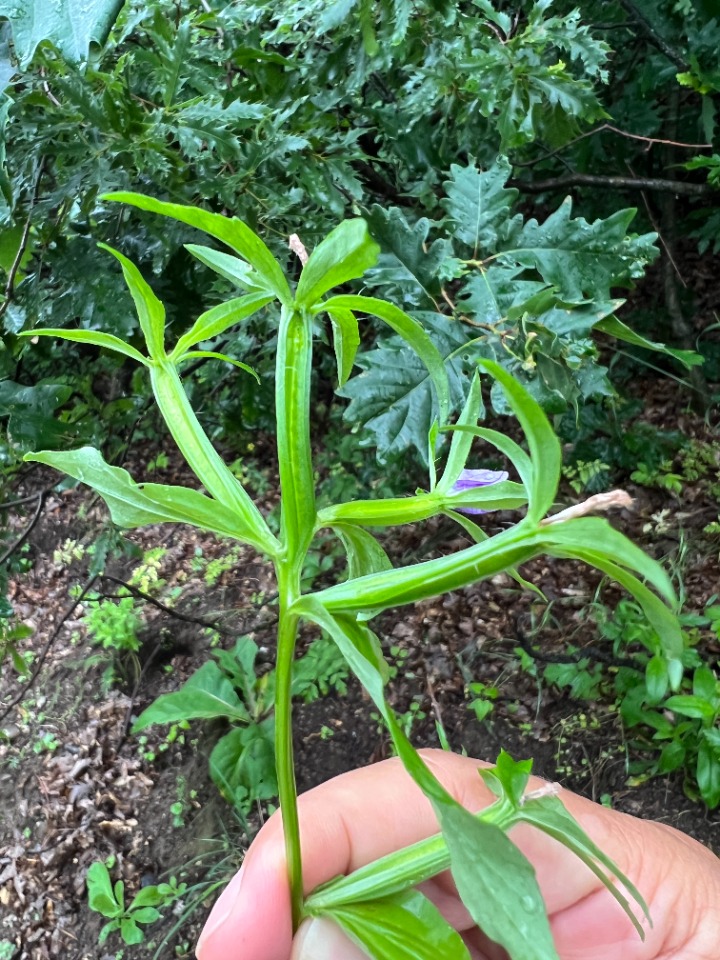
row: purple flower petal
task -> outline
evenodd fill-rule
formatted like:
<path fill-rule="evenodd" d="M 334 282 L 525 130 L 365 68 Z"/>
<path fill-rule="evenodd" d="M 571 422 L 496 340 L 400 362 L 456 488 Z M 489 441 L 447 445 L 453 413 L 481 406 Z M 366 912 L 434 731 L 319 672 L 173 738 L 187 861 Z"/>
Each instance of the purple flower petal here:
<path fill-rule="evenodd" d="M 456 494 L 491 485 L 507 480 L 509 476 L 508 472 L 483 469 L 464 469 L 451 489 L 451 494 Z M 482 509 L 463 505 L 455 508 L 460 512 L 467 514 L 482 514 L 488 512 Z"/>

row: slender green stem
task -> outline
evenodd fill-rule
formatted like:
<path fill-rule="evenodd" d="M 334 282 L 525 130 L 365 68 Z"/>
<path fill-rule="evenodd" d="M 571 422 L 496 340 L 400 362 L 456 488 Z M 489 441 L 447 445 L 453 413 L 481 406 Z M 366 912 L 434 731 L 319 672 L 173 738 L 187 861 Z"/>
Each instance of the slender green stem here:
<path fill-rule="evenodd" d="M 447 846 L 442 834 L 438 834 L 387 855 L 359 869 L 348 876 L 335 879 L 312 893 L 305 902 L 304 909 L 307 916 L 318 916 L 338 906 L 385 897 L 417 885 L 439 874 L 450 866 L 450 857 Z M 478 819 L 507 831 L 519 819 L 515 808 L 506 800 L 500 800 L 478 814 Z"/>
<path fill-rule="evenodd" d="M 312 361 L 312 334 L 310 314 L 291 306 L 283 306 L 278 334 L 276 377 L 276 422 L 281 494 L 281 554 L 276 560 L 280 609 L 278 636 L 276 678 L 275 737 L 277 778 L 283 824 L 292 909 L 293 930 L 297 929 L 302 915 L 303 892 L 301 855 L 293 756 L 291 701 L 293 663 L 299 617 L 290 610 L 301 593 L 301 576 L 303 564 L 317 524 L 313 468 L 310 439 L 310 385 Z"/>
<path fill-rule="evenodd" d="M 280 599 L 280 615 L 278 633 L 276 675 L 275 740 L 276 768 L 280 806 L 282 813 L 287 864 L 291 895 L 293 932 L 297 929 L 301 916 L 303 898 L 302 867 L 297 806 L 297 791 L 295 782 L 292 731 L 291 702 L 292 669 L 298 625 L 298 617 L 288 613 L 287 593 L 292 594 L 281 567 L 278 571 Z"/>

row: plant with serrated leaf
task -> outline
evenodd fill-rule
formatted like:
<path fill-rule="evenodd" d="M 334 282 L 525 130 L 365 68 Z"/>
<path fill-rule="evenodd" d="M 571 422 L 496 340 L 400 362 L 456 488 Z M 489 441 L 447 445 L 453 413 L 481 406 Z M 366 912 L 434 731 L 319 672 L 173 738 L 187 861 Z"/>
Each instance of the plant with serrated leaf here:
<path fill-rule="evenodd" d="M 108 332 L 37 328 L 32 335 L 62 337 L 119 352 L 143 365 L 170 433 L 205 492 L 192 488 L 135 482 L 125 470 L 108 465 L 95 449 L 33 453 L 27 459 L 53 466 L 92 486 L 105 500 L 116 523 L 126 527 L 181 521 L 244 543 L 267 557 L 274 566 L 278 592 L 277 658 L 274 677 L 275 767 L 285 838 L 294 929 L 305 916 L 327 916 L 345 928 L 374 960 L 409 956 L 434 960 L 440 951 L 452 960 L 469 960 L 467 946 L 416 885 L 448 867 L 473 920 L 515 960 L 558 960 L 533 868 L 505 834 L 514 825 L 523 821 L 551 834 L 582 858 L 630 915 L 641 937 L 644 929 L 620 889 L 626 890 L 642 912 L 647 912 L 640 893 L 586 836 L 554 795 L 525 795 L 532 762 L 516 763 L 502 752 L 495 769 L 480 772 L 498 800 L 478 817 L 463 809 L 447 792 L 414 749 L 386 697 L 388 665 L 369 622 L 382 611 L 444 594 L 505 570 L 525 585 L 518 567 L 538 555 L 579 559 L 603 571 L 633 595 L 657 631 L 673 690 L 682 677 L 680 629 L 673 611 L 677 599 L 665 570 L 601 518 L 588 516 L 593 501 L 547 516 L 556 499 L 561 463 L 560 445 L 540 405 L 498 364 L 485 359 L 480 366 L 502 390 L 524 433 L 527 449 L 498 431 L 477 426 L 482 403 L 479 371 L 474 375 L 457 423 L 449 427 L 450 391 L 444 360 L 421 323 L 396 305 L 374 297 L 336 293 L 336 289 L 376 264 L 379 250 L 360 218 L 340 223 L 309 255 L 293 287 L 263 241 L 242 221 L 128 192 L 107 197 L 206 231 L 233 253 L 195 246 L 192 253 L 234 280 L 245 293 L 206 312 L 168 350 L 164 307 L 132 262 L 114 250 L 134 301 L 145 342 L 144 352 Z M 319 627 L 334 641 L 387 726 L 397 755 L 433 805 L 442 832 L 436 837 L 385 858 L 304 897 L 291 720 L 295 650 L 301 624 Z M 327 322 L 331 328 L 339 384 L 349 378 L 360 340 L 358 314 L 376 317 L 412 348 L 432 380 L 436 415 L 428 434 L 430 472 L 427 487 L 411 496 L 341 502 L 317 508 L 311 437 L 311 381 L 316 328 Z M 275 411 L 281 505 L 279 534 L 273 533 L 261 511 L 215 450 L 188 400 L 178 369 L 191 354 L 207 354 L 202 342 L 242 322 L 272 300 L 280 304 L 276 336 Z M 428 519 L 443 514 L 455 520 L 475 542 L 469 548 L 396 569 L 371 530 Z M 348 560 L 345 580 L 320 590 L 303 589 L 303 566 L 318 534 L 327 528 L 338 538 Z M 466 464 L 475 438 L 493 447 L 517 471 L 517 481 L 505 471 L 468 470 Z M 498 508 L 525 510 L 518 522 L 491 537 L 470 516 Z M 434 463 L 439 432 L 448 430 L 452 439 L 441 476 Z M 246 707 L 234 705 L 240 720 Z"/>
<path fill-rule="evenodd" d="M 445 221 L 431 223 L 425 219 L 411 227 L 398 208 L 371 210 L 370 230 L 386 251 L 380 268 L 371 273 L 371 281 L 395 291 L 424 324 L 442 356 L 450 386 L 451 408 L 460 409 L 467 392 L 470 373 L 478 359 L 492 359 L 519 378 L 548 411 L 559 412 L 594 397 L 612 394 L 606 368 L 601 366 L 594 334 L 601 333 L 643 348 L 663 352 L 690 366 L 699 359 L 688 351 L 674 351 L 637 334 L 614 315 L 625 301 L 616 297 L 618 289 L 630 287 L 657 255 L 654 234 L 637 235 L 627 232 L 635 212 L 627 209 L 590 223 L 582 217 L 573 217 L 570 198 L 542 222 L 516 212 L 519 190 L 505 186 L 512 170 L 506 158 L 500 157 L 487 169 L 453 166 L 445 188 Z M 363 425 L 372 437 L 382 460 L 414 445 L 425 456 L 425 437 L 435 414 L 431 381 L 425 369 L 398 338 L 389 338 L 357 359 L 364 372 L 347 383 L 341 393 L 352 401 L 345 416 Z M 493 390 L 493 403 L 501 413 L 507 410 L 500 388 Z M 441 231 L 446 235 L 433 240 L 429 237 Z"/>

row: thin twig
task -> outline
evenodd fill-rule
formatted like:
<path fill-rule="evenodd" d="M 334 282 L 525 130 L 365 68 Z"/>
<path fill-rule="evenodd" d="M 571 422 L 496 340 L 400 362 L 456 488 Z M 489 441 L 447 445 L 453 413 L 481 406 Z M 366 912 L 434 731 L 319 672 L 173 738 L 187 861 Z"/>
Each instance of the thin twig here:
<path fill-rule="evenodd" d="M 648 144 L 668 145 L 688 149 L 712 149 L 712 143 L 688 143 L 630 133 L 608 123 L 603 124 L 581 134 L 554 150 L 546 153 L 532 160 L 524 162 L 513 162 L 514 167 L 531 167 L 555 156 L 578 142 L 606 131 L 610 131 L 623 137 L 644 142 Z"/>
<path fill-rule="evenodd" d="M 26 249 L 30 231 L 32 218 L 32 212 L 39 196 L 40 182 L 45 169 L 46 157 L 42 156 L 38 164 L 27 216 L 21 235 L 19 246 L 7 276 L 7 280 L 4 293 L 5 298 L 0 307 L 0 318 L 4 315 L 12 299 L 16 276 Z"/>
<path fill-rule="evenodd" d="M 47 494 L 48 493 L 44 491 L 37 495 L 38 502 L 37 507 L 32 519 L 29 524 L 20 536 L 5 552 L 0 558 L 0 566 L 2 566 L 15 551 L 22 547 L 27 540 L 38 521 L 41 515 Z"/>
<path fill-rule="evenodd" d="M 35 493 L 12 501 L 8 501 L 0 504 L 0 510 L 12 509 L 33 501 L 39 496 L 46 496 L 55 489 L 55 485 L 47 488 L 39 493 Z"/>
<path fill-rule="evenodd" d="M 101 579 L 110 581 L 124 588 L 137 597 L 155 606 L 159 609 L 175 618 L 186 622 L 195 624 L 222 634 L 229 633 L 227 629 L 215 623 L 183 613 L 170 607 L 131 584 L 121 579 L 108 574 L 102 574 Z"/>
<path fill-rule="evenodd" d="M 29 679 L 22 687 L 20 693 L 13 698 L 0 715 L 0 723 L 4 720 L 12 709 L 22 701 L 37 679 L 49 652 L 53 644 L 59 635 L 62 628 L 77 607 L 84 599 L 97 579 L 97 575 L 92 575 L 85 582 L 78 596 L 67 609 L 53 631 L 33 665 L 33 670 Z"/>

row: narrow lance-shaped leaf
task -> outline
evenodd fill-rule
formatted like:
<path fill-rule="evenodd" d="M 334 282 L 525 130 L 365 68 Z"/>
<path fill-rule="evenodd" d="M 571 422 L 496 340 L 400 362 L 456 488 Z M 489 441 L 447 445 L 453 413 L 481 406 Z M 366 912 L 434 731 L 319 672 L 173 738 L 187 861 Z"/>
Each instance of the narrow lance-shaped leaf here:
<path fill-rule="evenodd" d="M 484 823 L 456 804 L 437 810 L 450 855 L 452 876 L 461 898 L 473 919 L 488 937 L 505 948 L 512 960 L 559 960 L 554 944 L 542 896 L 531 863 L 498 827 Z"/>
<path fill-rule="evenodd" d="M 506 456 L 515 467 L 527 491 L 532 491 L 534 469 L 529 456 L 515 441 L 500 432 L 487 428 L 473 427 L 458 423 L 454 426 L 446 428 L 447 431 L 467 436 L 471 439 L 474 437 L 485 440 Z"/>
<path fill-rule="evenodd" d="M 447 492 L 457 480 L 466 464 L 472 444 L 472 433 L 457 431 L 452 436 L 450 449 L 442 477 L 438 485 L 438 490 Z M 465 404 L 455 426 L 460 427 L 475 427 L 483 409 L 480 378 L 475 372 Z"/>
<path fill-rule="evenodd" d="M 246 535 L 246 539 L 260 550 L 272 556 L 276 553 L 278 545 L 258 508 L 215 450 L 200 424 L 189 402 L 175 368 L 167 363 L 151 367 L 151 380 L 156 400 L 171 433 L 181 452 L 200 481 L 219 502 L 229 509 L 237 512 L 251 534 Z"/>
<path fill-rule="evenodd" d="M 176 360 L 183 354 L 199 343 L 213 338 L 220 335 L 233 325 L 246 319 L 270 302 L 273 298 L 263 293 L 259 294 L 255 293 L 242 297 L 229 300 L 210 309 L 199 316 L 189 331 L 180 337 L 171 354 L 171 359 Z"/>
<path fill-rule="evenodd" d="M 198 359 L 202 358 L 211 359 L 216 359 L 233 365 L 254 377 L 258 384 L 260 383 L 260 378 L 256 371 L 248 365 L 225 354 L 213 351 L 200 350 L 196 351 L 190 351 L 186 353 L 181 357 L 179 362 L 183 362 L 190 359 Z"/>
<path fill-rule="evenodd" d="M 543 518 L 553 503 L 559 482 L 561 465 L 561 451 L 560 444 L 542 408 L 519 383 L 498 364 L 487 360 L 481 363 L 502 386 L 509 404 L 520 422 L 527 440 L 532 466 L 532 479 L 529 483 L 522 477 L 528 489 L 529 502 L 528 517 L 536 522 Z"/>
<path fill-rule="evenodd" d="M 564 544 L 589 550 L 596 555 L 603 555 L 613 563 L 635 570 L 652 584 L 659 593 L 673 606 L 677 604 L 677 597 L 670 578 L 662 566 L 639 547 L 612 526 L 606 519 L 599 517 L 579 517 L 574 519 L 549 523 L 544 525 L 549 544 L 558 545 Z"/>
<path fill-rule="evenodd" d="M 521 809 L 520 814 L 522 821 L 535 826 L 574 852 L 600 880 L 621 906 L 637 930 L 641 939 L 645 940 L 645 931 L 636 917 L 621 889 L 610 878 L 608 874 L 616 878 L 631 895 L 649 922 L 650 916 L 646 902 L 635 886 L 589 837 L 578 823 L 567 811 L 557 796 L 546 796 L 525 804 Z M 607 873 L 601 869 L 600 864 L 606 868 Z"/>
<path fill-rule="evenodd" d="M 273 299 L 275 294 L 268 286 L 267 282 L 245 261 L 237 257 L 204 245 L 185 244 L 185 249 L 194 257 L 218 274 L 232 283 L 248 291 L 248 295 L 253 294 L 265 295 L 269 293 Z"/>
<path fill-rule="evenodd" d="M 679 666 L 683 648 L 682 635 L 677 618 L 658 596 L 653 593 L 631 573 L 611 560 L 607 555 L 579 546 L 549 546 L 547 552 L 551 555 L 579 559 L 601 570 L 625 588 L 640 604 L 649 622 L 659 635 L 665 654 L 669 660 L 669 677 L 673 688 L 677 688 L 682 677 L 682 671 Z"/>
<path fill-rule="evenodd" d="M 381 249 L 370 236 L 365 221 L 361 219 L 347 220 L 337 226 L 313 251 L 303 269 L 296 291 L 295 301 L 299 307 L 312 308 L 326 292 L 350 280 L 359 278 L 376 263 Z"/>
<path fill-rule="evenodd" d="M 703 356 L 695 351 L 672 349 L 661 343 L 649 340 L 634 331 L 613 315 L 602 319 L 594 325 L 594 329 L 639 347 L 671 356 L 679 361 L 687 368 L 700 365 L 704 362 Z"/>
<path fill-rule="evenodd" d="M 107 464 L 100 453 L 93 448 L 86 447 L 73 451 L 43 451 L 26 455 L 26 460 L 44 463 L 86 484 L 99 493 L 108 505 L 114 522 L 126 528 L 165 522 L 187 523 L 235 539 L 253 541 L 253 531 L 244 524 L 238 514 L 197 491 L 184 487 L 155 484 L 137 484 L 124 469 Z"/>
<path fill-rule="evenodd" d="M 280 266 L 262 240 L 243 222 L 235 218 L 229 218 L 194 207 L 160 201 L 144 195 L 128 192 L 116 192 L 103 195 L 102 200 L 121 202 L 149 212 L 160 214 L 190 225 L 224 242 L 252 265 L 271 291 L 284 303 L 289 304 L 292 298 L 287 282 Z"/>
<path fill-rule="evenodd" d="M 328 312 L 331 321 L 333 332 L 333 342 L 338 374 L 338 385 L 343 386 L 350 377 L 360 342 L 360 338 L 357 319 L 351 310 L 337 309 Z"/>
<path fill-rule="evenodd" d="M 334 297 L 318 305 L 313 312 L 327 311 L 331 313 L 338 309 L 345 309 L 369 314 L 378 318 L 384 322 L 408 343 L 426 367 L 435 387 L 438 402 L 440 423 L 444 423 L 447 418 L 449 407 L 449 390 L 448 379 L 443 359 L 430 337 L 419 323 L 399 308 L 387 302 L 372 297 L 346 295 Z"/>
<path fill-rule="evenodd" d="M 164 306 L 151 289 L 134 263 L 118 251 L 101 242 L 98 247 L 108 252 L 120 262 L 125 280 L 135 304 L 140 324 L 151 358 L 159 360 L 165 356 L 164 338 L 165 324 L 165 310 Z"/>
<path fill-rule="evenodd" d="M 94 345 L 126 356 L 144 365 L 148 363 L 147 358 L 130 345 L 116 336 L 98 331 L 82 330 L 70 330 L 63 328 L 39 328 L 22 332 L 18 336 L 23 337 L 47 336 L 56 337 L 70 341 Z"/>

